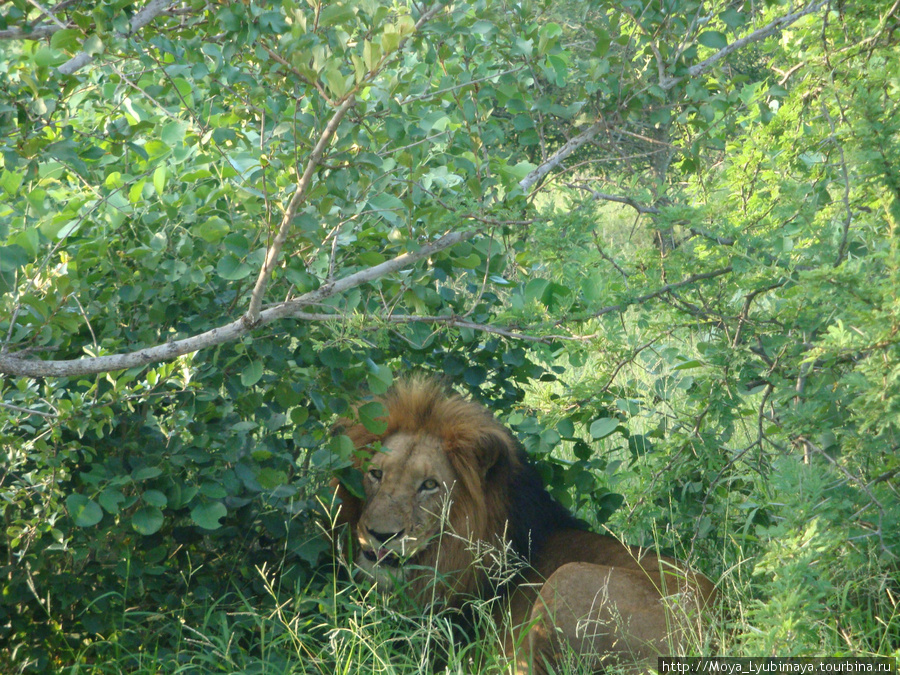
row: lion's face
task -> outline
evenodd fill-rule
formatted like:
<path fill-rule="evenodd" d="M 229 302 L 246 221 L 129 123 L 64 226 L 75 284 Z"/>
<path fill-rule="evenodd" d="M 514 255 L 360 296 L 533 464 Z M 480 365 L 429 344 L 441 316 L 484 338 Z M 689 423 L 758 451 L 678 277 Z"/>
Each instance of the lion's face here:
<path fill-rule="evenodd" d="M 427 434 L 398 432 L 382 440 L 381 450 L 373 455 L 369 464 L 363 467 L 366 500 L 357 527 L 357 536 L 360 546 L 358 565 L 374 575 L 379 582 L 401 576 L 403 564 L 428 547 L 440 533 L 446 517 L 450 494 L 457 480 L 457 476 L 444 451 L 440 439 Z"/>

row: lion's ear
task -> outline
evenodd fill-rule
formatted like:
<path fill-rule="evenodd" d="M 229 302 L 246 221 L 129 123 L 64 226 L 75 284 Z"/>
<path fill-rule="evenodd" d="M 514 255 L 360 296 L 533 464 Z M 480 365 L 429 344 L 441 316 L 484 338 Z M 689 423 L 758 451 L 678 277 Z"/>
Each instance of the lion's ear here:
<path fill-rule="evenodd" d="M 514 455 L 512 439 L 504 432 L 492 430 L 480 437 L 477 452 L 477 458 L 482 477 L 486 479 L 500 475 L 509 467 L 512 455 Z"/>

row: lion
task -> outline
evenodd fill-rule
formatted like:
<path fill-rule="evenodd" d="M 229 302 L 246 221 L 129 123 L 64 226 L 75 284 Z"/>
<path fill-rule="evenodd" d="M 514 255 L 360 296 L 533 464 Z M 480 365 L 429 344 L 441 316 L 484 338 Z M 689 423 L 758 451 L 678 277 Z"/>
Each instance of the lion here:
<path fill-rule="evenodd" d="M 670 558 L 624 544 L 613 537 L 592 533 L 548 493 L 521 445 L 486 408 L 451 391 L 432 378 L 414 375 L 398 382 L 381 400 L 387 413 L 377 434 L 358 422 L 343 419 L 337 430 L 349 436 L 357 450 L 355 463 L 362 474 L 364 497 L 356 497 L 347 486 L 337 482 L 336 495 L 341 505 L 337 523 L 348 525 L 356 565 L 375 579 L 378 586 L 390 589 L 401 583 L 404 592 L 429 603 L 438 599 L 449 607 L 463 607 L 473 598 L 493 599 L 504 650 L 520 675 L 548 673 L 572 656 L 589 672 L 599 672 L 612 664 L 641 667 L 655 663 L 656 656 L 677 653 L 688 632 L 703 625 L 705 608 L 714 600 L 715 588 L 706 577 L 685 568 Z M 497 559 L 510 561 L 506 571 L 497 572 Z"/>

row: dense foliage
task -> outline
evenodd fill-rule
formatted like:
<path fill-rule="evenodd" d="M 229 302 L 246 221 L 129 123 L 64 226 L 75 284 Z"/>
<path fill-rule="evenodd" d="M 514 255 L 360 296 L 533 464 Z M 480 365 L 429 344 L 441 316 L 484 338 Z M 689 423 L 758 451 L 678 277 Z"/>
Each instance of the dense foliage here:
<path fill-rule="evenodd" d="M 61 2 L 55 7 L 14 0 L 0 7 L 0 575 L 0 671 L 144 667 L 329 672 L 424 667 L 393 652 L 395 634 L 413 635 L 422 624 L 383 627 L 378 608 L 334 585 L 321 525 L 328 519 L 331 474 L 352 482 L 346 438 L 328 433 L 335 418 L 409 369 L 433 370 L 490 406 L 515 430 L 559 497 L 583 516 L 630 540 L 675 551 L 721 582 L 729 613 L 717 636 L 730 653 L 793 655 L 900 653 L 897 572 L 900 464 L 900 79 L 898 3 L 659 0 L 434 3 L 344 2 Z"/>

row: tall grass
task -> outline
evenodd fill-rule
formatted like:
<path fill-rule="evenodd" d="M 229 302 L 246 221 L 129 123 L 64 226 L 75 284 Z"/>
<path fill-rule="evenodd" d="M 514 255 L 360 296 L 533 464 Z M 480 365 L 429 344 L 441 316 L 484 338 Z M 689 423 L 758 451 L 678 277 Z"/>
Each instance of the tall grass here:
<path fill-rule="evenodd" d="M 58 672 L 82 675 L 184 673 L 218 673 L 332 675 L 410 675 L 436 672 L 500 674 L 513 672 L 512 665 L 500 651 L 500 630 L 493 621 L 494 604 L 474 599 L 470 607 L 472 634 L 463 637 L 457 612 L 435 606 L 425 609 L 410 607 L 400 587 L 397 594 L 381 594 L 370 583 L 345 577 L 324 588 L 287 588 L 279 586 L 277 573 L 263 567 L 258 571 L 266 589 L 264 598 L 237 593 L 209 602 L 204 612 L 181 613 L 125 613 L 120 634 L 96 640 L 73 653 L 71 663 L 60 663 Z M 899 655 L 896 583 L 879 567 L 840 568 L 824 575 L 821 568 L 835 539 L 820 520 L 811 522 L 804 530 L 772 540 L 762 554 L 734 539 L 724 558 L 729 567 L 719 581 L 722 607 L 710 623 L 692 633 L 682 654 L 695 655 L 768 656 Z M 123 650 L 124 634 L 142 637 L 144 649 Z M 576 658 L 561 663 L 560 675 L 582 673 Z"/>
<path fill-rule="evenodd" d="M 97 675 L 111 673 L 216 673 L 342 675 L 369 673 L 380 675 L 410 675 L 436 672 L 497 674 L 514 672 L 514 667 L 500 649 L 502 628 L 495 623 L 495 617 L 508 612 L 504 598 L 473 599 L 467 604 L 465 616 L 436 602 L 423 609 L 412 604 L 402 583 L 391 593 L 380 592 L 370 581 L 354 576 L 351 566 L 343 564 L 326 586 L 286 587 L 276 570 L 264 566 L 257 569 L 264 591 L 263 596 L 251 596 L 236 590 L 227 596 L 209 602 L 201 613 L 195 607 L 180 613 L 125 612 L 119 635 L 93 641 L 73 654 L 75 660 L 60 672 Z M 695 630 L 684 654 L 710 653 L 710 645 L 720 638 L 720 626 Z M 487 556 L 491 575 L 509 575 L 508 551 Z M 562 661 L 557 672 L 565 675 L 585 672 L 575 655 Z M 123 649 L 127 637 L 141 636 L 142 650 Z"/>

